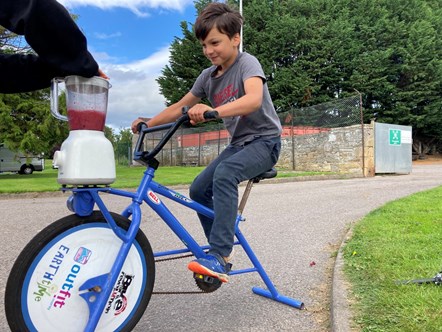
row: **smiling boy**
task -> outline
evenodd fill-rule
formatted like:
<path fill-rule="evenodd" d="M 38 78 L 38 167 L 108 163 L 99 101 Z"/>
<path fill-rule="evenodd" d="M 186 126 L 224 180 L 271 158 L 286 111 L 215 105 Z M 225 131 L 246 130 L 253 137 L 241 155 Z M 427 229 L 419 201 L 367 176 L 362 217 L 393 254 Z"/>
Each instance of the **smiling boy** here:
<path fill-rule="evenodd" d="M 210 247 L 208 254 L 189 263 L 188 268 L 193 272 L 214 277 L 223 282 L 227 282 L 230 268 L 229 260 L 233 249 L 238 203 L 238 183 L 254 177 L 272 168 L 278 160 L 280 149 L 281 124 L 273 106 L 262 67 L 255 57 L 247 53 L 238 52 L 241 40 L 240 33 L 243 20 L 241 14 L 223 3 L 211 3 L 201 13 L 195 23 L 195 34 L 202 46 L 204 55 L 210 60 L 212 66 L 202 71 L 196 80 L 191 90 L 181 100 L 167 108 L 147 122 L 148 127 L 175 121 L 181 114 L 182 107 L 190 106 L 188 113 L 192 124 L 203 122 L 205 112 L 216 109 L 231 137 L 230 143 L 223 152 L 204 169 L 195 179 L 190 188 L 190 198 L 214 210 L 214 219 L 198 214 Z M 132 130 L 136 133 L 136 126 L 144 118 L 139 118 L 132 123 Z M 211 102 L 212 108 L 199 102 L 205 97 Z"/>

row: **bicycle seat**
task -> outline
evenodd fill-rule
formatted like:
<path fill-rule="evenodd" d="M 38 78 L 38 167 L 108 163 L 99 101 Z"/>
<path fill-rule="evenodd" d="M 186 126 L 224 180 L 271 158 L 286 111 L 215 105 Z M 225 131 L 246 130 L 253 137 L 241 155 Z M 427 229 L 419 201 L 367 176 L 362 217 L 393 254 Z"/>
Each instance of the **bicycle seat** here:
<path fill-rule="evenodd" d="M 273 178 L 276 177 L 277 173 L 277 170 L 274 168 L 271 169 L 251 179 L 253 182 L 254 183 L 258 183 L 260 180 Z"/>

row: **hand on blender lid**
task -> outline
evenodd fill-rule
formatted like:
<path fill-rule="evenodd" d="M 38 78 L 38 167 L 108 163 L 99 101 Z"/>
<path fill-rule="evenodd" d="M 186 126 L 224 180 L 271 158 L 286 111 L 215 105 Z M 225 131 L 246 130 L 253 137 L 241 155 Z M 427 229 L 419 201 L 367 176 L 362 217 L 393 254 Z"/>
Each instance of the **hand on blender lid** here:
<path fill-rule="evenodd" d="M 109 80 L 110 79 L 99 67 L 98 72 L 99 75 L 98 76 L 105 79 Z"/>

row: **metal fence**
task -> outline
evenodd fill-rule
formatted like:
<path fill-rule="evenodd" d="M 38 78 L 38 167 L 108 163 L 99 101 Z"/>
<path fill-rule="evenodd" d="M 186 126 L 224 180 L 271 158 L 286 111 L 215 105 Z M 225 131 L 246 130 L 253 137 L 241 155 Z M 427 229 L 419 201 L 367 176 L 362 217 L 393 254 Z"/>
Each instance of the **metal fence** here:
<path fill-rule="evenodd" d="M 343 99 L 337 99 L 333 101 L 305 108 L 293 108 L 283 112 L 278 112 L 279 117 L 283 128 L 282 137 L 283 142 L 281 155 L 285 155 L 285 162 L 279 167 L 298 170 L 296 159 L 300 154 L 298 150 L 305 150 L 307 137 L 310 143 L 316 137 L 327 135 L 335 128 L 349 127 L 360 124 L 361 135 L 362 145 L 363 150 L 363 136 L 362 110 L 360 96 L 356 95 Z M 205 166 L 219 154 L 229 143 L 229 136 L 221 122 L 208 124 L 200 127 L 181 128 L 163 149 L 157 157 L 162 165 L 173 166 Z M 151 150 L 161 139 L 164 133 L 156 132 L 146 136 L 144 144 L 145 150 Z M 312 144 L 311 150 L 321 148 Z M 348 149 L 354 149 L 354 144 L 350 144 Z M 303 139 L 297 143 L 299 138 Z"/>
<path fill-rule="evenodd" d="M 355 162 L 360 162 L 360 170 L 364 170 L 364 136 L 363 113 L 361 96 L 359 94 L 343 99 L 338 99 L 325 103 L 303 108 L 294 108 L 279 114 L 283 130 L 282 136 L 283 142 L 283 149 L 280 156 L 285 156 L 283 166 L 292 170 L 313 171 L 340 171 L 342 167 L 335 167 L 330 164 L 339 164 L 340 157 L 343 163 L 347 162 L 344 158 L 351 159 L 343 156 L 343 151 L 351 152 L 362 157 Z M 329 153 L 323 151 L 329 149 Z M 323 168 L 318 164 L 324 164 Z"/>
<path fill-rule="evenodd" d="M 133 153 L 132 143 L 116 143 L 118 144 L 114 145 L 115 159 L 117 165 L 123 165 L 125 166 L 132 165 Z"/>
<path fill-rule="evenodd" d="M 279 114 L 282 124 L 291 126 L 300 130 L 299 134 L 302 134 L 302 128 L 306 128 L 307 132 L 309 126 L 316 128 L 333 128 L 350 126 L 361 123 L 362 115 L 361 101 L 359 95 L 355 95 L 344 99 L 338 99 L 325 103 L 303 108 L 295 108 Z"/>

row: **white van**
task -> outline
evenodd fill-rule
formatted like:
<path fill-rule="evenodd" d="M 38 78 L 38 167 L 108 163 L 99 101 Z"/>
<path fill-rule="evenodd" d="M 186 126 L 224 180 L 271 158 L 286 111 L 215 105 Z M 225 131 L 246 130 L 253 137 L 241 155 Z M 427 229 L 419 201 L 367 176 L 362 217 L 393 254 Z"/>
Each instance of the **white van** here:
<path fill-rule="evenodd" d="M 31 174 L 35 171 L 42 171 L 44 168 L 44 158 L 37 156 L 27 158 L 23 153 L 11 151 L 2 143 L 0 143 L 0 173 L 5 172 L 16 172 L 20 174 Z"/>

